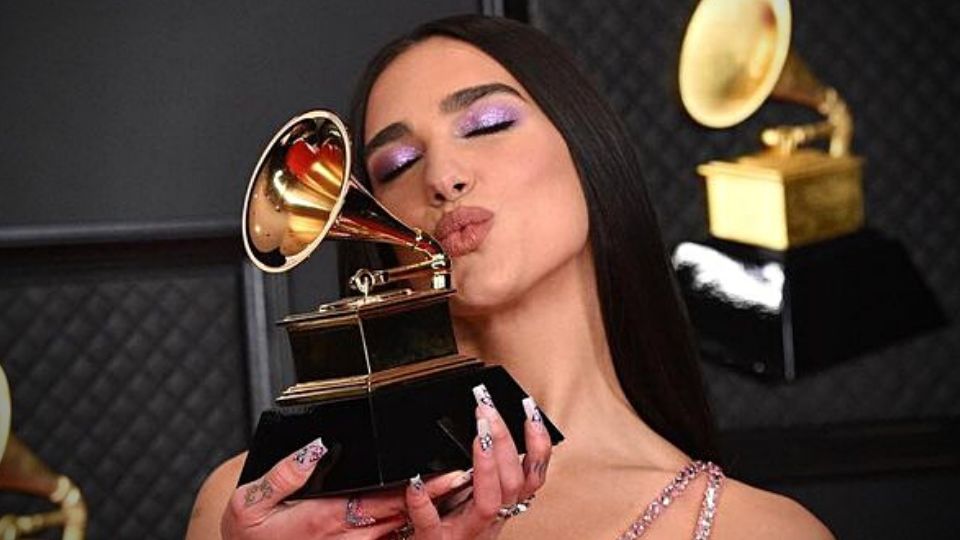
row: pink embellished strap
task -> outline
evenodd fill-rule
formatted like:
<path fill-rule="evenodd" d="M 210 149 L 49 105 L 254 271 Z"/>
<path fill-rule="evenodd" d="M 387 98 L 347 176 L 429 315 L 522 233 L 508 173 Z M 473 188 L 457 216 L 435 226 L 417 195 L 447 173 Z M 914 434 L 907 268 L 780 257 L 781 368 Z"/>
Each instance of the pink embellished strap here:
<path fill-rule="evenodd" d="M 641 537 L 674 500 L 685 491 L 690 482 L 702 473 L 707 472 L 708 484 L 701 504 L 694 536 L 694 540 L 709 540 L 716 511 L 718 499 L 724 476 L 720 467 L 710 462 L 694 461 L 684 468 L 678 474 L 661 492 L 658 498 L 649 504 L 641 515 L 619 536 L 617 540 L 634 540 Z"/>

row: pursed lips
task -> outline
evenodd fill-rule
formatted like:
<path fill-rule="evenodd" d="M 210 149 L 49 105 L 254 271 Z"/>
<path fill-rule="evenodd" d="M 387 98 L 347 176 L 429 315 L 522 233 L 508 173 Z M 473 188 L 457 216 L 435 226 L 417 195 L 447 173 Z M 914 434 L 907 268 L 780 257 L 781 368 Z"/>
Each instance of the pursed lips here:
<path fill-rule="evenodd" d="M 475 206 L 459 207 L 445 214 L 436 225 L 434 235 L 441 244 L 447 255 L 454 257 L 465 255 L 479 248 L 493 224 L 494 213 L 487 209 Z"/>

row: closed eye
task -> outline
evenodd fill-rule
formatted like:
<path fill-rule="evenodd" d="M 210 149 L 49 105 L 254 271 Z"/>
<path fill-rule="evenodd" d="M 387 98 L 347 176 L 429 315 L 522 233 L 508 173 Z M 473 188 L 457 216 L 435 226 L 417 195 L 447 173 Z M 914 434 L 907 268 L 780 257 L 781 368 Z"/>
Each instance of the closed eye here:
<path fill-rule="evenodd" d="M 512 127 L 516 122 L 516 120 L 511 119 L 476 128 L 464 134 L 464 138 L 470 138 L 485 135 L 502 131 Z"/>
<path fill-rule="evenodd" d="M 398 166 L 390 170 L 375 176 L 376 180 L 381 183 L 389 182 L 399 176 L 421 159 L 421 155 L 417 157 L 407 160 Z"/>

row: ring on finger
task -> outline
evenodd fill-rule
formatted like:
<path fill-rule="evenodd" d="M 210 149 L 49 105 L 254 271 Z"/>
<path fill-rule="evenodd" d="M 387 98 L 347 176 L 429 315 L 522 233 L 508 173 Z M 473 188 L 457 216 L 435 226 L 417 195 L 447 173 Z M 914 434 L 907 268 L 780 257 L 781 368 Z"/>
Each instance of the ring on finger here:
<path fill-rule="evenodd" d="M 376 523 L 376 519 L 370 516 L 364 515 L 360 498 L 352 497 L 347 500 L 344 520 L 348 526 L 356 528 L 368 527 Z"/>
<path fill-rule="evenodd" d="M 497 520 L 506 520 L 519 515 L 529 510 L 536 495 L 532 495 L 515 504 L 502 506 L 502 507 L 498 509 L 497 516 Z"/>
<path fill-rule="evenodd" d="M 413 537 L 414 533 L 414 527 L 412 522 L 408 518 L 402 526 L 394 531 L 394 538 L 397 540 L 407 540 Z"/>

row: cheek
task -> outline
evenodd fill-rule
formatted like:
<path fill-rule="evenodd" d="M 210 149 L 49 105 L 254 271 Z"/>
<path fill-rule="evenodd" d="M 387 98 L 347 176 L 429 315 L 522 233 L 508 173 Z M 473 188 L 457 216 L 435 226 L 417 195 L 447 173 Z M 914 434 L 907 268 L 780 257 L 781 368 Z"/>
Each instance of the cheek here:
<path fill-rule="evenodd" d="M 554 177 L 559 185 L 535 191 L 535 198 L 539 193 L 539 198 L 527 205 L 521 232 L 527 238 L 523 247 L 529 270 L 535 272 L 554 269 L 582 251 L 587 243 L 588 231 L 586 205 L 576 177 L 562 179 Z"/>
<path fill-rule="evenodd" d="M 526 184 L 519 187 L 517 197 L 522 199 L 523 232 L 528 236 L 527 248 L 542 257 L 565 258 L 582 250 L 588 239 L 588 216 L 585 200 L 578 175 L 565 145 L 557 134 L 550 152 L 540 152 L 537 159 L 533 161 Z"/>

